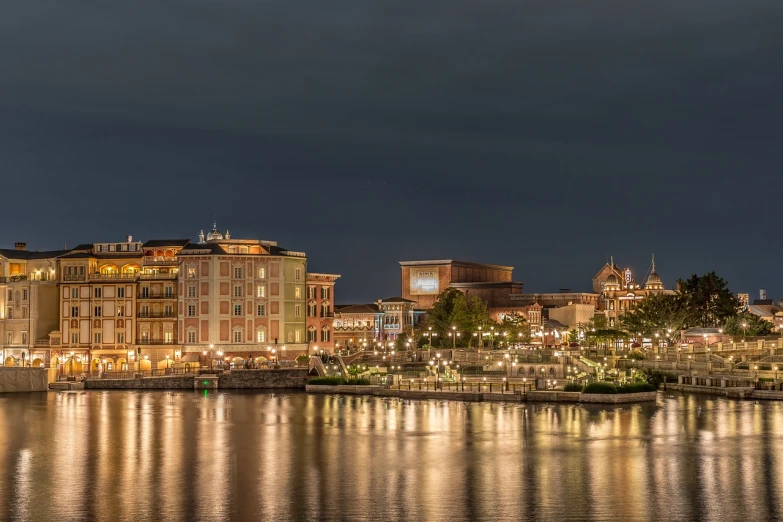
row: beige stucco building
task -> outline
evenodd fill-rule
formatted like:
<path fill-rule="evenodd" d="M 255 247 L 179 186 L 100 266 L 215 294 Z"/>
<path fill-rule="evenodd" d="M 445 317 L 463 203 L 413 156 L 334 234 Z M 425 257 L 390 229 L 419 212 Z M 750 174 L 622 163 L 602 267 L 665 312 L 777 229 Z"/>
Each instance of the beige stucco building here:
<path fill-rule="evenodd" d="M 0 249 L 0 343 L 2 343 L 2 356 L 0 362 L 7 367 L 22 364 L 49 365 L 49 332 L 56 329 L 58 324 L 59 307 L 57 287 L 57 257 L 67 251 L 29 252 L 25 243 L 16 243 L 15 249 Z"/>
<path fill-rule="evenodd" d="M 217 360 L 272 358 L 293 358 L 299 353 L 308 353 L 306 330 L 306 307 L 307 259 L 304 253 L 281 249 L 275 241 L 232 238 L 229 232 L 220 232 L 215 225 L 209 234 L 200 233 L 198 244 L 189 244 L 179 251 L 179 336 L 183 339 L 185 359 L 194 361 L 200 357 L 201 364 L 213 364 Z"/>

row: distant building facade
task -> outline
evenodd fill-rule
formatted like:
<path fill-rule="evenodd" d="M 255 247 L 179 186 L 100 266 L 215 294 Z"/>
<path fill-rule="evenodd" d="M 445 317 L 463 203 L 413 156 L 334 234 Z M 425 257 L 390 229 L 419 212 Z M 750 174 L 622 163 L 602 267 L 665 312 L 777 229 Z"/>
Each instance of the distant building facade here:
<path fill-rule="evenodd" d="M 335 282 L 340 276 L 335 274 L 307 273 L 307 341 L 311 353 L 318 348 L 331 352 L 335 344 L 333 324 L 335 315 Z"/>
<path fill-rule="evenodd" d="M 477 296 L 487 303 L 488 308 L 510 306 L 510 295 L 522 293 L 523 283 L 512 281 L 513 267 L 451 260 L 427 260 L 423 261 L 401 261 L 402 298 L 413 301 L 416 309 L 430 310 L 437 300 L 437 296 L 448 288 L 457 288 L 468 296 Z"/>

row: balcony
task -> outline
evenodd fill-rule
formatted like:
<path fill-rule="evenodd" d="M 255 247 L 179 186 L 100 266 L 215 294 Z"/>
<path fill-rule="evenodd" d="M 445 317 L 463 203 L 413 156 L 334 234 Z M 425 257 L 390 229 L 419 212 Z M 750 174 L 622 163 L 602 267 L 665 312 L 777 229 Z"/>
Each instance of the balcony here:
<path fill-rule="evenodd" d="M 100 281 L 108 280 L 112 280 L 133 281 L 137 279 L 139 274 L 137 272 L 125 273 L 118 273 L 94 273 L 89 275 L 89 280 L 102 280 Z"/>
<path fill-rule="evenodd" d="M 177 280 L 177 272 L 170 272 L 168 273 L 140 273 L 140 280 Z"/>
<path fill-rule="evenodd" d="M 26 281 L 29 277 L 25 274 L 20 274 L 22 275 L 14 275 L 6 277 L 0 277 L 0 282 L 5 283 L 22 281 Z"/>
<path fill-rule="evenodd" d="M 62 278 L 63 281 L 82 281 L 82 282 L 86 280 L 86 276 L 82 274 L 80 275 L 63 275 Z"/>
<path fill-rule="evenodd" d="M 178 266 L 179 262 L 179 258 L 175 256 L 173 257 L 151 256 L 145 256 L 143 259 L 143 266 Z"/>
<path fill-rule="evenodd" d="M 383 327 L 386 330 L 399 330 L 401 326 L 400 324 L 384 324 Z"/>
<path fill-rule="evenodd" d="M 169 294 L 165 293 L 155 293 L 143 294 L 143 293 L 138 296 L 138 299 L 142 300 L 151 299 L 177 299 L 174 293 Z"/>
<path fill-rule="evenodd" d="M 142 345 L 171 345 L 175 344 L 175 340 L 155 339 L 145 338 L 147 339 L 137 339 L 135 344 Z"/>
<path fill-rule="evenodd" d="M 143 313 L 143 312 L 138 315 L 138 319 L 173 319 L 176 317 L 174 313 L 167 313 L 163 312 L 159 313 Z"/>

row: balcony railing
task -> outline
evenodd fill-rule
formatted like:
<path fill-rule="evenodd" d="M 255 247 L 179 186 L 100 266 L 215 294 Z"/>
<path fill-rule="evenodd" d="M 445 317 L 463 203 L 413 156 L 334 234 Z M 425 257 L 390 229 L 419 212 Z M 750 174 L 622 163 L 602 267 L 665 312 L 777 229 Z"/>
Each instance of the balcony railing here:
<path fill-rule="evenodd" d="M 171 273 L 140 273 L 140 279 L 145 280 L 175 280 L 177 277 L 177 272 Z"/>
<path fill-rule="evenodd" d="M 138 272 L 133 272 L 129 273 L 96 273 L 90 274 L 89 279 L 92 280 L 123 280 L 132 281 L 138 278 L 139 275 Z"/>
<path fill-rule="evenodd" d="M 82 274 L 80 275 L 63 275 L 62 277 L 63 281 L 84 281 L 86 280 L 86 276 Z"/>
<path fill-rule="evenodd" d="M 6 277 L 0 277 L 0 282 L 5 283 L 12 282 L 25 281 L 29 278 L 28 277 L 25 273 L 21 275 L 14 275 Z"/>
<path fill-rule="evenodd" d="M 150 293 L 145 295 L 143 293 L 138 296 L 138 299 L 176 299 L 175 294 L 171 293 L 172 294 L 160 293 Z"/>
<path fill-rule="evenodd" d="M 383 327 L 384 329 L 389 330 L 399 330 L 401 326 L 400 324 L 384 324 Z"/>
<path fill-rule="evenodd" d="M 178 257 L 145 256 L 143 259 L 144 266 L 176 266 L 180 263 Z"/>
<path fill-rule="evenodd" d="M 148 338 L 146 339 L 137 339 L 136 344 L 143 345 L 166 345 L 175 344 L 175 340 L 171 339 L 172 340 L 160 339 L 152 339 Z"/>
<path fill-rule="evenodd" d="M 150 318 L 155 319 L 170 318 L 172 319 L 176 317 L 173 312 L 169 313 L 143 313 L 143 312 L 138 315 L 138 319 L 148 319 Z"/>

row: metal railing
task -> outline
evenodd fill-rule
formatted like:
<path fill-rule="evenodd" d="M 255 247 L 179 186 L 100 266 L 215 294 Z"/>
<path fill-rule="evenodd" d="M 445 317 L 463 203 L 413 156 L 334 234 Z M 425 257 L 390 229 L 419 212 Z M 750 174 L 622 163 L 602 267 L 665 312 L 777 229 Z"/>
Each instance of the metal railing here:
<path fill-rule="evenodd" d="M 152 319 L 167 318 L 174 318 L 177 316 L 173 312 L 169 313 L 164 312 L 160 313 L 139 313 L 138 318 L 143 319 L 154 318 Z"/>
<path fill-rule="evenodd" d="M 427 391 L 450 392 L 490 393 L 513 394 L 525 394 L 536 389 L 535 383 L 487 382 L 437 382 L 408 380 L 398 382 L 398 384 L 388 387 L 391 389 L 410 391 Z"/>
<path fill-rule="evenodd" d="M 138 299 L 175 299 L 176 295 L 172 292 L 171 294 L 163 293 L 153 293 L 143 294 L 143 293 L 138 296 Z"/>
<path fill-rule="evenodd" d="M 166 345 L 177 344 L 175 339 L 168 340 L 164 339 L 152 339 L 146 338 L 148 339 L 137 339 L 135 344 L 144 345 Z"/>

